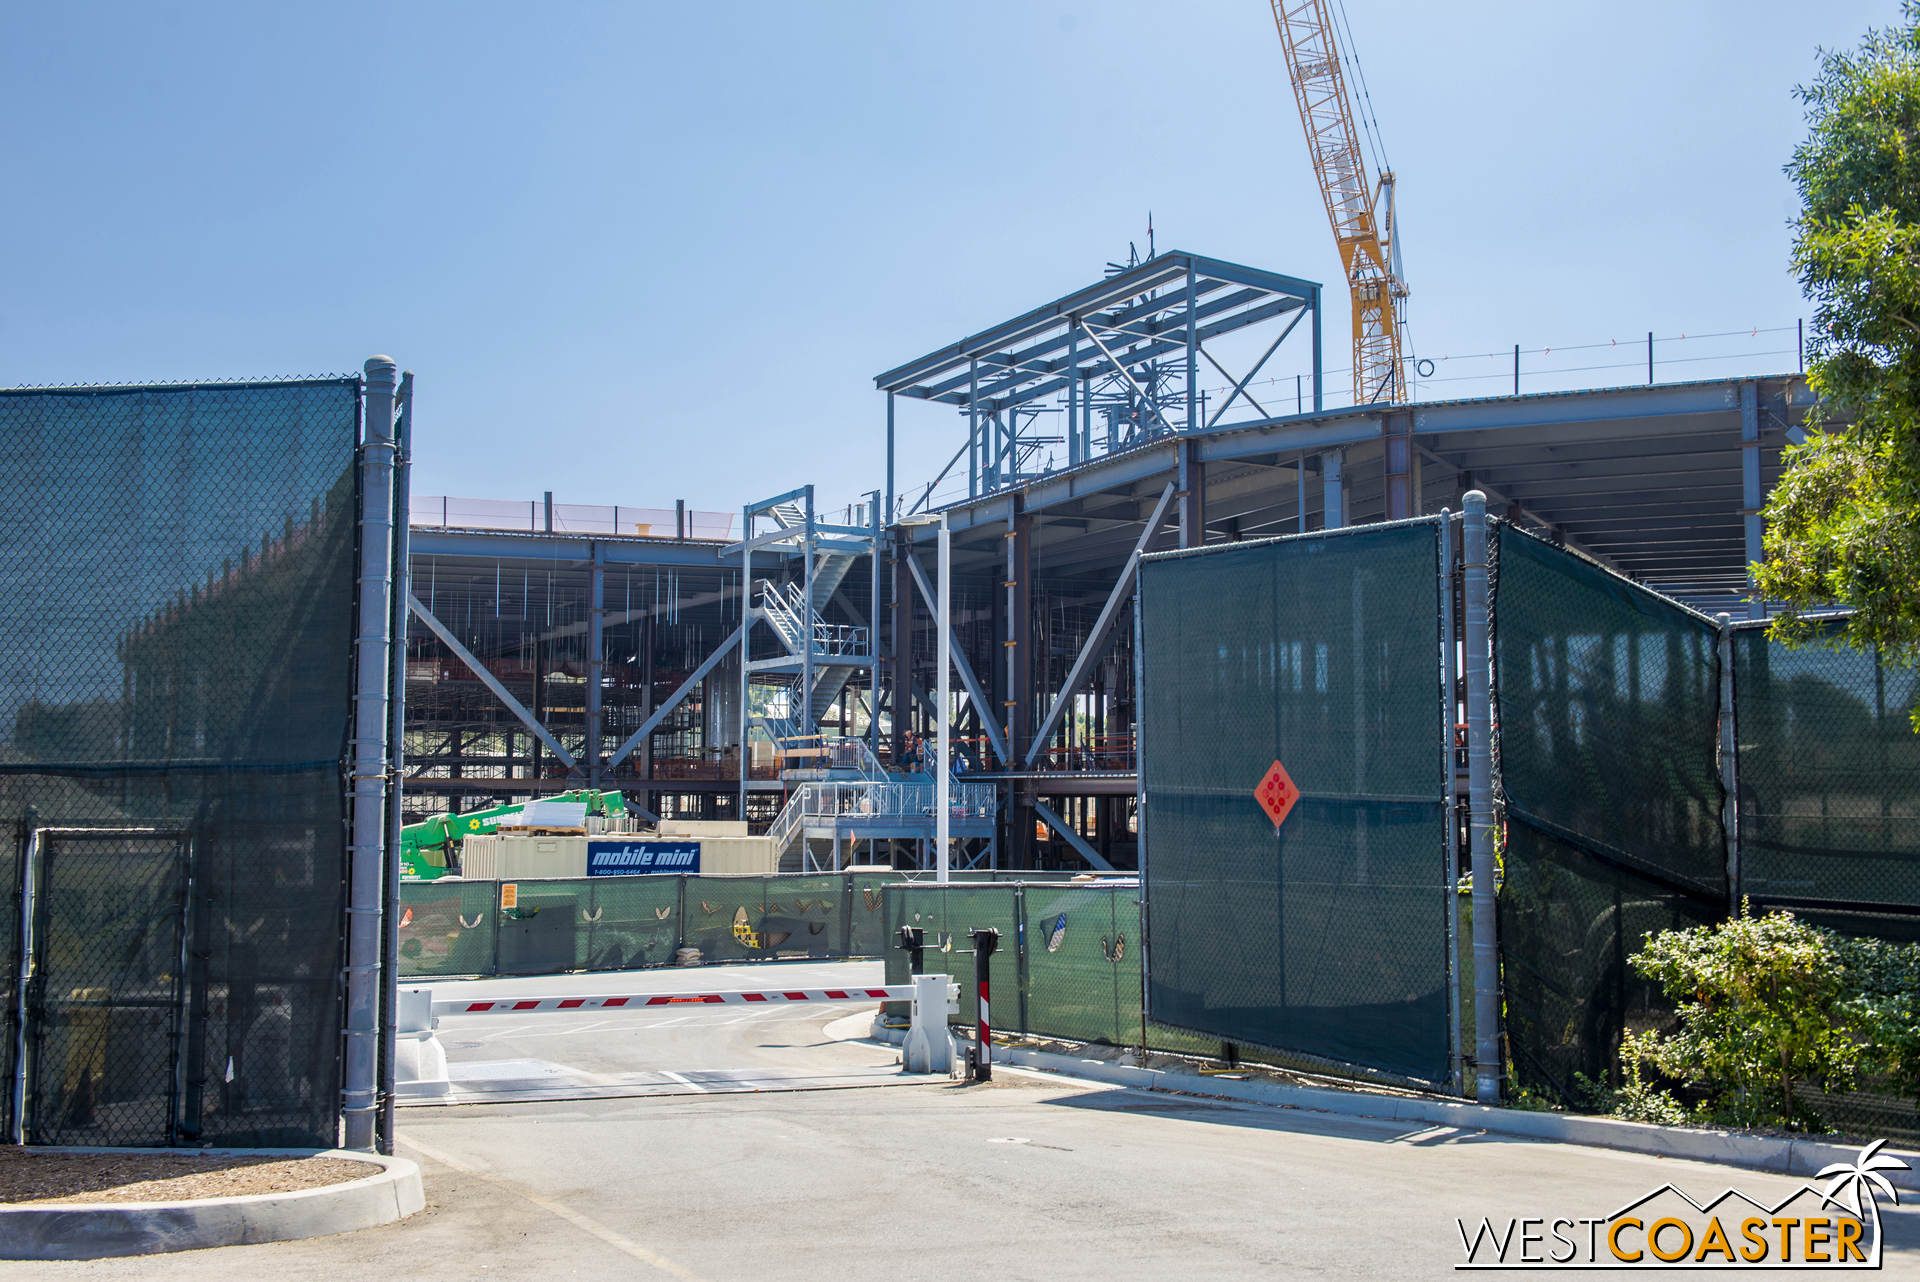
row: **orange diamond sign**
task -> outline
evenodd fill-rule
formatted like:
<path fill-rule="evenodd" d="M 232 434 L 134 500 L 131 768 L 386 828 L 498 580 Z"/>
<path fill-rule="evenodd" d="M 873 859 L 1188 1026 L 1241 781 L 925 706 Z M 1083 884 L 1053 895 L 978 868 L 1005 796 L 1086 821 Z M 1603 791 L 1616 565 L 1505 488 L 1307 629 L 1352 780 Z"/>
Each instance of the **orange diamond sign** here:
<path fill-rule="evenodd" d="M 1273 822 L 1277 831 L 1300 796 L 1300 792 L 1277 759 L 1263 777 L 1255 792 L 1256 799 L 1263 810 Z"/>

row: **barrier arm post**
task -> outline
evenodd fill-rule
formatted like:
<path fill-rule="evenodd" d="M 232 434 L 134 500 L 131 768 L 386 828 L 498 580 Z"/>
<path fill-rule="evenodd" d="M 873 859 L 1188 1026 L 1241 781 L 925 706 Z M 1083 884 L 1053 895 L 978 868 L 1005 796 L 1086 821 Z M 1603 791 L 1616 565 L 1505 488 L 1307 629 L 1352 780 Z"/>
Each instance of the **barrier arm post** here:
<path fill-rule="evenodd" d="M 986 1081 L 991 1080 L 991 1059 L 990 984 L 989 980 L 990 958 L 997 949 L 999 938 L 998 929 L 982 928 L 969 931 L 974 947 L 974 964 L 977 989 L 977 1036 L 973 1059 L 973 1080 Z"/>

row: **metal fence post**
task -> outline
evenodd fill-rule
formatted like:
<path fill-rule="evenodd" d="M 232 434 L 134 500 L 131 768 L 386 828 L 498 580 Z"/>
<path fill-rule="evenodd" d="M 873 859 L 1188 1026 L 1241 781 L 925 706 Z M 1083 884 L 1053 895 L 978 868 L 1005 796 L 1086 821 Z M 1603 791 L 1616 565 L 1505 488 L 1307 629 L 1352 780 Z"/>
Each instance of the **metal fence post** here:
<path fill-rule="evenodd" d="M 1027 921 L 1025 909 L 1025 882 L 1018 882 L 1013 886 L 1015 941 L 1016 982 L 1018 1001 L 1018 1032 L 1023 1037 L 1027 1035 L 1029 1027 L 1029 996 L 1030 972 L 1027 945 Z"/>
<path fill-rule="evenodd" d="M 1454 589 L 1455 562 L 1452 513 L 1442 508 L 1439 534 L 1440 650 L 1440 672 L 1443 718 L 1441 733 L 1445 876 L 1442 883 L 1446 900 L 1446 959 L 1444 973 L 1448 976 L 1449 1072 L 1454 1089 L 1464 1095 L 1466 1089 L 1462 1040 L 1463 1028 L 1459 957 L 1458 868 L 1458 842 L 1455 797 L 1455 755 L 1454 732 L 1457 721 Z"/>
<path fill-rule="evenodd" d="M 395 590 L 392 595 L 392 664 L 390 677 L 387 841 L 383 880 L 383 902 L 390 907 L 397 901 L 400 877 L 404 763 L 406 643 L 409 616 L 410 438 L 413 374 L 410 370 L 401 375 L 396 408 L 394 498 L 395 523 L 393 558 Z M 399 964 L 398 951 L 398 913 L 390 910 L 383 915 L 381 937 L 382 991 L 380 1027 L 380 1098 L 376 1143 L 381 1154 L 392 1155 L 393 1144 Z"/>
<path fill-rule="evenodd" d="M 1464 496 L 1463 540 L 1466 710 L 1468 749 L 1476 1030 L 1476 1095 L 1481 1103 L 1499 1102 L 1501 1068 L 1499 1028 L 1500 1003 L 1490 745 L 1490 675 L 1491 647 L 1487 553 L 1486 496 L 1474 489 Z"/>
<path fill-rule="evenodd" d="M 24 1144 L 26 1130 L 25 1117 L 32 1006 L 30 996 L 34 972 L 34 925 L 41 840 L 37 807 L 27 806 L 22 823 L 24 834 L 20 881 L 15 1004 L 14 1057 L 10 1096 L 10 1143 Z"/>
<path fill-rule="evenodd" d="M 377 1104 L 382 895 L 385 877 L 389 673 L 392 619 L 395 362 L 379 355 L 365 361 L 358 617 L 349 889 L 347 913 L 346 1020 L 342 1091 L 342 1147 L 357 1150 L 374 1148 Z"/>
<path fill-rule="evenodd" d="M 1717 645 L 1720 670 L 1719 690 L 1720 710 L 1720 773 L 1724 797 L 1722 811 L 1726 858 L 1726 872 L 1729 914 L 1738 913 L 1741 896 L 1741 861 L 1738 798 L 1737 732 L 1731 638 L 1731 615 L 1723 612 L 1715 616 L 1718 627 Z"/>
<path fill-rule="evenodd" d="M 1132 661 L 1132 752 L 1136 776 L 1136 872 L 1139 883 L 1140 925 L 1136 945 L 1139 956 L 1140 978 L 1141 1044 L 1140 1066 L 1144 1067 L 1150 1015 L 1150 954 L 1149 950 L 1150 916 L 1147 888 L 1147 864 L 1146 777 L 1142 736 L 1144 652 L 1143 647 L 1143 617 L 1139 565 L 1136 560 L 1133 602 Z"/>

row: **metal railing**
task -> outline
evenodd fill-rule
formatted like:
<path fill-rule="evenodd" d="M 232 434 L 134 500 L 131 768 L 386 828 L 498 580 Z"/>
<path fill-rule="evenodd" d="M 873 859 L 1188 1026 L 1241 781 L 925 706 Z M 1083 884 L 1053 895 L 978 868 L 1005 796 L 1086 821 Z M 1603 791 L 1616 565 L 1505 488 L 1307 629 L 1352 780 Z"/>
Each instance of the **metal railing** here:
<path fill-rule="evenodd" d="M 599 534 L 723 541 L 731 539 L 738 514 L 663 508 L 552 503 L 551 532 L 558 534 Z M 409 503 L 410 526 L 545 532 L 549 524 L 545 500 L 495 500 L 448 496 L 413 495 Z"/>
<path fill-rule="evenodd" d="M 809 635 L 807 620 L 811 625 L 812 650 L 816 657 L 843 657 L 864 659 L 871 657 L 868 628 L 829 623 L 805 603 L 803 590 L 791 583 L 779 585 L 763 579 L 759 584 L 758 605 L 790 653 L 802 653 L 806 647 L 803 638 Z"/>
<path fill-rule="evenodd" d="M 933 783 L 849 782 L 805 782 L 794 792 L 768 832 L 776 851 L 783 851 L 802 828 L 826 820 L 845 820 L 854 823 L 870 820 L 922 820 L 931 827 L 936 819 L 936 788 Z M 950 783 L 949 814 L 951 820 L 992 820 L 997 808 L 997 790 L 994 784 Z"/>

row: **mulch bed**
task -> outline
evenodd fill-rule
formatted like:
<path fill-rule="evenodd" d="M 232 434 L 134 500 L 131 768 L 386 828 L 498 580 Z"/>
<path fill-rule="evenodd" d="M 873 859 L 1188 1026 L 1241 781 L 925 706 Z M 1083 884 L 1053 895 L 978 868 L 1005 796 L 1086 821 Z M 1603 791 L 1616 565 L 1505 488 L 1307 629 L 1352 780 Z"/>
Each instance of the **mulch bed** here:
<path fill-rule="evenodd" d="M 370 1177 L 382 1169 L 374 1163 L 333 1158 L 289 1158 L 277 1155 L 211 1154 L 164 1152 L 50 1152 L 15 1146 L 0 1146 L 0 1204 L 167 1202 L 298 1191 Z"/>

